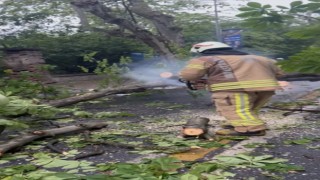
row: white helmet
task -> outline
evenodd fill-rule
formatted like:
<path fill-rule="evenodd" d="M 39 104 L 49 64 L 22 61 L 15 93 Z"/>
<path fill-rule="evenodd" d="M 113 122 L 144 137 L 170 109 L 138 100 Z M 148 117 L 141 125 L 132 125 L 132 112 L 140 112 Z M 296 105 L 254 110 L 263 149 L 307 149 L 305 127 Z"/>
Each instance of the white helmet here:
<path fill-rule="evenodd" d="M 206 50 L 211 49 L 229 48 L 231 49 L 232 47 L 226 44 L 219 42 L 211 41 L 207 41 L 209 42 L 204 42 L 196 44 L 193 45 L 190 51 L 190 52 L 195 53 L 201 53 Z"/>

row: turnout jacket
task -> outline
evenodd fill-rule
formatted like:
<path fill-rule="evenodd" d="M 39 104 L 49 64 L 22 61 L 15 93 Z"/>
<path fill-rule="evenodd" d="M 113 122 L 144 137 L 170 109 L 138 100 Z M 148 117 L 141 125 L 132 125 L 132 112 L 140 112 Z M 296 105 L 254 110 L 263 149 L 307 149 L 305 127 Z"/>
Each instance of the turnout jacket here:
<path fill-rule="evenodd" d="M 215 55 L 213 56 L 204 56 L 190 60 L 186 66 L 180 71 L 180 78 L 190 81 L 196 81 L 202 78 L 206 78 L 207 80 L 208 90 L 212 92 L 219 91 L 273 91 L 280 88 L 276 78 L 284 74 L 275 64 L 276 61 L 265 57 L 254 55 Z"/>

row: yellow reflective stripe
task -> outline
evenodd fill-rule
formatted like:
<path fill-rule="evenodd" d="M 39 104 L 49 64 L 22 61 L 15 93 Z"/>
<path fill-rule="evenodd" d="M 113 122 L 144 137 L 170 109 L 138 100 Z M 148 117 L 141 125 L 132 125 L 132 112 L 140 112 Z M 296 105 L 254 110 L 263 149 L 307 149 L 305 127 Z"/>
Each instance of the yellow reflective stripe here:
<path fill-rule="evenodd" d="M 235 126 L 243 126 L 256 125 L 260 125 L 264 123 L 260 120 L 255 118 L 251 113 L 250 109 L 249 98 L 248 94 L 240 93 L 236 93 L 235 95 L 235 99 L 236 111 L 237 115 L 242 119 L 240 120 L 236 120 L 238 121 L 232 120 L 231 124 Z"/>
<path fill-rule="evenodd" d="M 243 94 L 244 101 L 245 107 L 244 105 L 245 111 L 245 113 L 253 120 L 257 120 L 251 113 L 250 109 L 251 109 L 249 101 L 249 95 L 247 94 Z"/>
<path fill-rule="evenodd" d="M 236 87 L 241 86 L 243 87 L 252 86 L 250 85 L 255 86 L 268 85 L 268 86 L 272 85 L 270 86 L 278 86 L 277 84 L 273 83 L 263 83 L 259 84 L 255 83 L 256 84 L 237 84 L 225 86 L 217 86 L 214 84 L 210 86 L 214 88 L 230 87 Z"/>
<path fill-rule="evenodd" d="M 236 112 L 241 119 L 241 121 L 245 121 L 247 119 L 244 113 L 243 112 L 243 105 L 241 101 L 241 98 L 239 93 L 236 93 L 235 96 L 235 102 L 236 108 Z"/>
<path fill-rule="evenodd" d="M 234 85 L 232 86 L 239 85 L 254 84 L 270 83 L 272 83 L 277 85 L 279 84 L 275 81 L 271 79 L 266 79 L 268 80 L 258 80 L 246 81 L 232 82 L 228 82 L 224 83 L 214 84 L 215 87 L 222 86 L 230 86 Z"/>
<path fill-rule="evenodd" d="M 230 124 L 234 126 L 251 126 L 261 125 L 265 124 L 261 121 L 245 122 L 240 119 L 236 119 L 238 120 L 229 120 Z"/>
<path fill-rule="evenodd" d="M 237 86 L 225 87 L 216 88 L 212 87 L 211 88 L 212 91 L 223 90 L 229 90 L 243 88 L 251 88 L 266 87 L 273 87 L 277 85 L 271 84 L 263 84 L 259 85 L 259 84 L 257 85 L 246 85 L 240 86 L 242 85 Z"/>
<path fill-rule="evenodd" d="M 256 80 L 254 81 L 247 81 L 235 82 L 221 83 L 217 84 L 213 84 L 210 86 L 211 90 L 215 91 L 220 90 L 228 90 L 232 89 L 247 88 L 265 87 L 271 87 L 278 86 L 278 84 L 276 81 L 272 80 Z"/>
<path fill-rule="evenodd" d="M 191 64 L 187 65 L 187 68 L 200 69 L 204 69 L 204 66 L 202 65 L 194 64 Z"/>

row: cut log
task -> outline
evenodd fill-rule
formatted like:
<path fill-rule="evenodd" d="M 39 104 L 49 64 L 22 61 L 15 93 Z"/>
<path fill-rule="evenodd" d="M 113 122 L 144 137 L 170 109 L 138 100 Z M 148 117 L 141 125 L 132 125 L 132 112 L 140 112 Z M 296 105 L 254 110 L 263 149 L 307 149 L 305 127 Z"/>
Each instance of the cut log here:
<path fill-rule="evenodd" d="M 24 135 L 15 138 L 5 143 L 0 145 L 0 157 L 5 153 L 9 151 L 27 144 L 35 140 L 47 137 L 51 137 L 63 134 L 69 133 L 73 133 L 86 130 L 99 129 L 103 128 L 107 126 L 107 123 L 100 122 L 98 123 L 86 123 L 77 125 L 73 125 L 60 128 L 57 128 L 46 130 L 33 131 L 33 132 L 26 134 L 22 134 Z"/>
<path fill-rule="evenodd" d="M 200 128 L 184 128 L 182 131 L 183 134 L 189 136 L 198 136 L 202 134 L 204 134 L 205 130 Z"/>
<path fill-rule="evenodd" d="M 209 119 L 204 117 L 200 117 L 192 119 L 191 119 L 187 121 L 187 123 L 183 126 L 182 133 L 184 137 L 193 136 L 199 136 L 205 133 L 206 133 L 208 126 Z"/>
<path fill-rule="evenodd" d="M 52 106 L 55 107 L 62 107 L 67 106 L 81 102 L 99 98 L 102 97 L 115 94 L 121 94 L 138 92 L 142 92 L 148 90 L 146 89 L 150 89 L 158 87 L 166 87 L 166 85 L 153 85 L 151 86 L 137 86 L 127 87 L 116 89 L 108 89 L 97 92 L 86 93 L 86 94 L 81 95 L 67 98 L 58 100 L 54 100 L 47 103 L 47 104 Z"/>

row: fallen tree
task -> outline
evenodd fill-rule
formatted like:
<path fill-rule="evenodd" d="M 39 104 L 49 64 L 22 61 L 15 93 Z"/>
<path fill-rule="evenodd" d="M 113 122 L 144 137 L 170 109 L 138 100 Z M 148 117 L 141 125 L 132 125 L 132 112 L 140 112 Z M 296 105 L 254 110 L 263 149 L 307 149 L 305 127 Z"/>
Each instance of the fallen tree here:
<path fill-rule="evenodd" d="M 138 92 L 142 92 L 147 90 L 159 87 L 165 87 L 169 85 L 165 85 L 160 85 L 139 86 L 133 86 L 125 87 L 114 89 L 109 89 L 101 90 L 97 92 L 92 92 L 81 95 L 71 97 L 63 99 L 50 101 L 47 104 L 54 107 L 62 107 L 67 106 L 81 102 L 90 100 L 110 95 L 117 94 L 122 94 Z M 320 81 L 320 75 L 318 74 L 306 74 L 294 73 L 292 74 L 288 74 L 283 76 L 278 80 L 287 81 Z"/>
<path fill-rule="evenodd" d="M 48 137 L 52 137 L 63 134 L 69 133 L 73 133 L 82 131 L 86 130 L 99 129 L 103 128 L 107 126 L 107 123 L 103 122 L 99 122 L 97 123 L 85 123 L 77 125 L 73 125 L 60 128 L 56 128 L 47 130 L 44 130 L 34 131 L 15 138 L 5 143 L 0 145 L 0 157 L 5 153 L 9 151 L 17 148 L 27 144 L 35 140 L 44 138 Z"/>
<path fill-rule="evenodd" d="M 153 85 L 149 86 L 138 86 L 126 87 L 115 89 L 109 89 L 103 90 L 96 92 L 92 92 L 81 95 L 71 97 L 63 99 L 58 100 L 54 100 L 47 103 L 49 105 L 55 107 L 62 107 L 74 104 L 81 102 L 90 100 L 106 96 L 114 94 L 122 94 L 138 92 L 142 92 L 147 90 L 150 89 L 158 87 L 166 87 L 166 85 Z"/>

